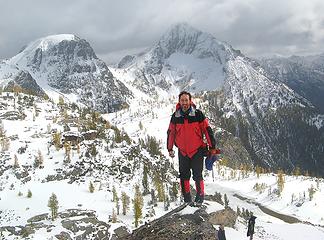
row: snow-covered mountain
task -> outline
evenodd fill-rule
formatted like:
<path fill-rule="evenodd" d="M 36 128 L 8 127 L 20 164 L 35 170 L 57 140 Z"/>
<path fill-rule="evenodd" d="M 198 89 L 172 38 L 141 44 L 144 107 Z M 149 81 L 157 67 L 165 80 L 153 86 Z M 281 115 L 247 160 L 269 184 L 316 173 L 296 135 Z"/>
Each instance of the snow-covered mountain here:
<path fill-rule="evenodd" d="M 157 89 L 163 89 L 174 95 L 184 88 L 207 100 L 205 106 L 212 123 L 230 132 L 234 136 L 240 138 L 242 144 L 249 155 L 244 162 L 248 163 L 250 158 L 254 161 L 254 166 L 261 165 L 275 169 L 280 168 L 291 170 L 298 166 L 318 174 L 324 174 L 321 170 L 324 165 L 323 152 L 324 118 L 311 103 L 308 99 L 302 96 L 285 84 L 272 78 L 264 68 L 256 61 L 247 57 L 226 43 L 218 40 L 210 34 L 202 32 L 186 24 L 179 24 L 174 26 L 161 37 L 159 41 L 148 50 L 139 54 L 123 58 L 119 64 L 120 69 L 114 69 L 114 74 L 131 86 L 153 95 L 157 94 Z M 234 165 L 239 165 L 240 161 L 236 158 L 231 161 Z M 221 138 L 220 142 L 225 143 Z M 205 91 L 203 96 L 201 91 Z"/>
<path fill-rule="evenodd" d="M 295 91 L 302 96 L 306 98 L 324 114 L 324 103 L 323 99 L 324 93 L 324 54 L 319 55 L 311 56 L 293 56 L 288 58 L 278 57 L 274 58 L 260 59 L 259 61 L 262 66 L 266 71 L 271 78 L 284 83 Z"/>
<path fill-rule="evenodd" d="M 124 84 L 114 77 L 104 62 L 98 58 L 88 42 L 74 35 L 68 34 L 60 34 L 38 39 L 26 46 L 20 53 L 8 60 L 2 62 L 0 68 L 0 78 L 2 86 L 9 81 L 15 81 L 14 79 L 17 75 L 17 70 L 27 72 L 50 97 L 55 97 L 58 93 L 75 99 L 79 102 L 90 108 L 103 112 L 110 112 L 123 108 L 127 103 L 126 99 L 132 95 L 130 91 L 126 88 Z"/>
<path fill-rule="evenodd" d="M 186 24 L 179 24 L 174 26 L 161 37 L 159 41 L 148 50 L 137 55 L 130 56 L 126 56 L 119 62 L 118 66 L 123 68 L 129 75 L 133 76 L 133 84 L 149 93 L 156 86 L 166 90 L 181 88 L 196 92 L 204 90 L 208 90 L 221 88 L 224 83 L 225 75 L 225 66 L 227 61 L 241 54 L 239 51 L 235 51 L 231 46 L 224 42 L 219 41 L 210 34 L 202 32 Z"/>

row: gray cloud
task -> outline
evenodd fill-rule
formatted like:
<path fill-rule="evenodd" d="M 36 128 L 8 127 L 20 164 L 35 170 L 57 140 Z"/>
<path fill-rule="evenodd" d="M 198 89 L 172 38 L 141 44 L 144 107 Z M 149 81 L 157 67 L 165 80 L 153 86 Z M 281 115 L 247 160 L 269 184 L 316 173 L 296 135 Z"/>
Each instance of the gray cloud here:
<path fill-rule="evenodd" d="M 109 62 L 118 58 L 118 54 L 125 54 L 127 50 L 142 49 L 155 43 L 164 32 L 173 24 L 180 22 L 186 22 L 197 28 L 210 33 L 220 40 L 230 43 L 234 48 L 239 49 L 248 56 L 256 56 L 274 54 L 290 55 L 295 54 L 310 54 L 324 52 L 322 44 L 324 39 L 323 18 L 324 4 L 321 0 L 298 1 L 294 0 L 249 0 L 245 1 L 235 0 L 123 0 L 116 1 L 98 0 L 58 0 L 54 1 L 44 0 L 0 0 L 0 59 L 14 56 L 23 46 L 34 40 L 51 34 L 72 33 L 89 41 L 97 54 Z"/>

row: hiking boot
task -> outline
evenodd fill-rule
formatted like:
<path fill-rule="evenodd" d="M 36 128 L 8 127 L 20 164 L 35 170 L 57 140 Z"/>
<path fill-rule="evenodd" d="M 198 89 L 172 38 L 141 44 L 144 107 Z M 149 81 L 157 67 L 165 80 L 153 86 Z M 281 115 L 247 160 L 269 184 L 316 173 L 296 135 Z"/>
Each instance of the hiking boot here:
<path fill-rule="evenodd" d="M 201 195 L 197 194 L 195 198 L 195 202 L 198 203 L 202 204 L 204 200 L 204 195 Z"/>
<path fill-rule="evenodd" d="M 185 193 L 183 197 L 184 198 L 184 202 L 187 203 L 193 202 L 192 201 L 191 194 L 189 193 Z"/>

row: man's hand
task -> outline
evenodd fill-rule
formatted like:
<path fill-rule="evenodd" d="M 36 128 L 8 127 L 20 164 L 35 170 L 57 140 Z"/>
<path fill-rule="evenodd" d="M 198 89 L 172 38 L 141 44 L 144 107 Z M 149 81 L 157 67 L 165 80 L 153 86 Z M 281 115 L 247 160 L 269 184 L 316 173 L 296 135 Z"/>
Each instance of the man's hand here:
<path fill-rule="evenodd" d="M 175 156 L 175 152 L 172 150 L 169 151 L 169 156 L 172 158 L 176 157 Z"/>
<path fill-rule="evenodd" d="M 213 148 L 209 150 L 209 155 L 212 156 L 216 155 L 220 155 L 221 153 L 220 149 L 215 149 Z"/>
<path fill-rule="evenodd" d="M 210 149 L 209 154 L 209 156 L 213 157 L 215 160 L 216 161 L 217 161 L 221 160 L 222 156 L 221 158 L 221 150 L 218 148 L 214 149 Z"/>

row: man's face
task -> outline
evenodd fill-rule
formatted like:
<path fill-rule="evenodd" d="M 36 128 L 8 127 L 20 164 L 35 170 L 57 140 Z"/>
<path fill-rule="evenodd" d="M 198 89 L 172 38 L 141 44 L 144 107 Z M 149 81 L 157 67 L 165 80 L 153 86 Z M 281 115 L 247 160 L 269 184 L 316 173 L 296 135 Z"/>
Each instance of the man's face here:
<path fill-rule="evenodd" d="M 181 109 L 185 112 L 190 108 L 190 104 L 189 95 L 185 94 L 181 95 L 179 102 L 180 102 Z"/>

